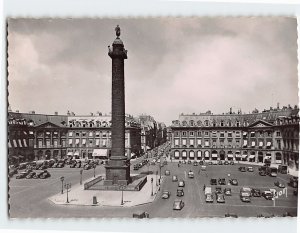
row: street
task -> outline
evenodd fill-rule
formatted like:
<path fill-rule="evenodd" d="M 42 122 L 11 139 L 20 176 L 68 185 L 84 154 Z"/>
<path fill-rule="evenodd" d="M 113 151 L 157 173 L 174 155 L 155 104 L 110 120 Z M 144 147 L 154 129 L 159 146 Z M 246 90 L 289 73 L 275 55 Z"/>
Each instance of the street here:
<path fill-rule="evenodd" d="M 287 212 L 295 216 L 297 215 L 297 197 L 293 195 L 293 188 L 287 186 L 288 196 L 283 195 L 275 200 L 275 208 L 273 200 L 266 200 L 262 197 L 251 197 L 251 203 L 242 203 L 239 197 L 239 191 L 242 186 L 254 187 L 258 188 L 262 191 L 270 188 L 274 188 L 274 182 L 278 180 L 286 184 L 291 176 L 279 174 L 277 178 L 266 176 L 263 177 L 258 175 L 258 168 L 254 166 L 254 172 L 240 172 L 237 167 L 246 165 L 207 165 L 206 171 L 200 171 L 200 166 L 193 166 L 193 164 L 181 164 L 179 168 L 177 163 L 170 162 L 161 169 L 162 175 L 164 175 L 165 170 L 170 170 L 170 176 L 164 176 L 160 192 L 166 189 L 172 193 L 169 199 L 162 199 L 160 193 L 158 195 L 154 202 L 147 204 L 134 207 L 106 207 L 84 206 L 66 206 L 56 205 L 49 201 L 47 198 L 62 191 L 60 177 L 64 175 L 65 181 L 74 185 L 78 184 L 80 180 L 80 168 L 70 168 L 67 166 L 64 168 L 50 168 L 47 170 L 51 173 L 51 177 L 45 180 L 37 179 L 22 179 L 18 180 L 13 177 L 10 181 L 10 216 L 13 218 L 22 218 L 76 217 L 84 218 L 95 217 L 127 217 L 132 218 L 133 213 L 144 211 L 148 212 L 151 218 L 158 217 L 165 218 L 172 217 L 176 218 L 213 217 L 224 217 L 226 213 L 236 214 L 240 217 L 255 217 L 261 214 L 265 216 L 281 216 Z M 225 196 L 225 203 L 221 204 L 217 203 L 206 203 L 203 189 L 203 185 L 210 186 L 214 192 L 215 188 L 209 184 L 211 178 L 226 178 L 226 185 L 222 185 L 222 188 L 229 187 L 232 189 L 232 196 Z M 181 199 L 185 202 L 185 206 L 182 210 L 178 211 L 173 210 L 173 203 L 175 199 L 180 199 L 176 195 L 178 182 L 172 182 L 172 175 L 177 175 L 179 180 L 185 180 L 184 195 Z M 138 173 L 149 170 L 154 172 L 158 171 L 158 179 L 159 177 L 159 167 L 157 162 L 156 165 L 144 166 L 137 171 L 131 170 L 131 173 Z M 83 171 L 83 181 L 94 176 L 93 169 Z M 105 169 L 103 165 L 98 165 L 95 171 L 96 175 L 105 174 Z M 239 186 L 228 185 L 228 178 L 235 178 L 239 181 Z M 190 170 L 194 172 L 195 178 L 188 178 L 187 174 Z M 142 157 L 132 162 L 131 169 L 133 169 L 133 165 L 141 161 Z M 154 183 L 156 186 L 156 179 Z"/>

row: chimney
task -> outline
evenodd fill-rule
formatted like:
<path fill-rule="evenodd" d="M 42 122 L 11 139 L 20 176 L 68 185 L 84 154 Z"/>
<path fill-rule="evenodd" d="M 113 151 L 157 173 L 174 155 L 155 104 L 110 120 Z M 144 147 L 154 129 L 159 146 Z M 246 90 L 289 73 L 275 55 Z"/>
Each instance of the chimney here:
<path fill-rule="evenodd" d="M 91 111 L 90 115 L 93 116 L 94 115 Z"/>
<path fill-rule="evenodd" d="M 28 113 L 35 114 L 35 111 L 31 111 Z"/>
<path fill-rule="evenodd" d="M 57 111 L 53 114 L 58 115 L 58 112 Z"/>
<path fill-rule="evenodd" d="M 67 115 L 70 116 L 71 114 L 69 110 L 68 109 Z"/>
<path fill-rule="evenodd" d="M 19 110 L 16 110 L 16 113 L 19 113 Z"/>
<path fill-rule="evenodd" d="M 280 109 L 280 103 L 278 101 L 277 105 L 277 109 Z"/>

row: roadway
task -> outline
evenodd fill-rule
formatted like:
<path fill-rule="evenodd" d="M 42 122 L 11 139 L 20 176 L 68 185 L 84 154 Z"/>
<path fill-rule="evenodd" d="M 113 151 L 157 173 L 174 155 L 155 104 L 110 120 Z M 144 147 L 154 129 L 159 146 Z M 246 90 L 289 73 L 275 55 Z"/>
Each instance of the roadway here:
<path fill-rule="evenodd" d="M 66 182 L 70 182 L 75 185 L 79 183 L 80 179 L 80 169 L 67 167 L 48 169 L 52 176 L 45 180 L 18 180 L 13 177 L 10 182 L 10 216 L 13 218 L 26 218 L 30 217 L 35 218 L 78 217 L 82 218 L 99 217 L 132 217 L 132 213 L 143 211 L 149 212 L 150 217 L 158 217 L 163 218 L 174 217 L 178 218 L 211 217 L 217 216 L 222 218 L 227 213 L 234 213 L 239 216 L 248 217 L 252 216 L 255 217 L 260 214 L 267 216 L 274 214 L 279 216 L 286 212 L 288 212 L 295 216 L 297 215 L 297 197 L 292 194 L 293 189 L 288 187 L 288 197 L 282 196 L 277 200 L 274 207 L 273 201 L 266 200 L 262 197 L 258 198 L 252 197 L 251 203 L 244 203 L 239 200 L 239 189 L 243 186 L 257 187 L 263 190 L 274 187 L 274 181 L 278 180 L 282 181 L 286 184 L 291 176 L 279 174 L 277 178 L 273 178 L 268 176 L 262 177 L 258 175 L 257 166 L 253 173 L 247 172 L 243 173 L 238 170 L 239 165 L 211 165 L 207 166 L 207 171 L 199 171 L 201 166 L 193 166 L 193 164 L 186 164 L 182 165 L 178 168 L 177 163 L 170 163 L 170 162 L 162 168 L 162 175 L 166 169 L 171 171 L 171 176 L 164 176 L 161 189 L 171 191 L 171 197 L 166 200 L 161 199 L 160 192 L 153 203 L 128 208 L 122 207 L 105 207 L 83 206 L 63 206 L 55 205 L 47 199 L 49 197 L 61 191 L 61 184 L 60 177 L 64 176 Z M 226 178 L 227 183 L 229 178 L 228 174 L 230 174 L 230 178 L 237 178 L 240 186 L 230 186 L 233 192 L 231 196 L 225 196 L 226 204 L 210 203 L 205 203 L 205 199 L 203 189 L 203 185 L 209 186 L 210 178 Z M 184 190 L 185 194 L 182 198 L 185 203 L 185 207 L 180 211 L 172 211 L 173 200 L 178 199 L 176 196 L 177 182 L 172 182 L 172 175 L 177 175 L 179 179 L 185 179 L 185 186 Z M 154 172 L 159 171 L 158 165 L 145 166 L 138 171 L 131 171 L 134 173 L 150 170 Z M 93 169 L 83 171 L 83 180 L 90 178 L 94 175 Z M 105 174 L 105 169 L 103 165 L 99 165 L 96 169 L 96 174 Z M 195 179 L 190 179 L 186 176 L 189 170 L 195 171 Z M 132 163 L 131 170 L 134 164 L 140 162 L 141 158 Z"/>

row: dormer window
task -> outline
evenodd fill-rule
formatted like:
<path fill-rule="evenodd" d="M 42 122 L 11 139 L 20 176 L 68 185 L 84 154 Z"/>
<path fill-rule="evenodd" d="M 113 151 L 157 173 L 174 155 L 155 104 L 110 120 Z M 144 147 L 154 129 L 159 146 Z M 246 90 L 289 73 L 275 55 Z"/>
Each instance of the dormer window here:
<path fill-rule="evenodd" d="M 222 120 L 220 124 L 221 127 L 225 126 L 224 125 L 224 121 Z"/>

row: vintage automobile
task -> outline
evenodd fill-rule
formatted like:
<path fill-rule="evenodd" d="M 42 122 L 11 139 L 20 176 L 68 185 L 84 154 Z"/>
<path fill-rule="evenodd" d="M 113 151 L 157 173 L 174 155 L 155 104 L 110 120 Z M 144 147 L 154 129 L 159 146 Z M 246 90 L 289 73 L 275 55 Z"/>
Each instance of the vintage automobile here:
<path fill-rule="evenodd" d="M 194 172 L 190 170 L 188 173 L 188 177 L 190 178 L 194 178 Z"/>
<path fill-rule="evenodd" d="M 173 204 L 173 210 L 181 210 L 184 206 L 184 202 L 181 200 L 175 200 Z"/>
<path fill-rule="evenodd" d="M 83 168 L 84 170 L 88 170 L 93 168 L 91 164 L 85 164 Z"/>
<path fill-rule="evenodd" d="M 168 199 L 169 198 L 171 193 L 169 192 L 171 191 L 164 190 L 162 193 L 162 199 Z"/>
<path fill-rule="evenodd" d="M 170 176 L 170 170 L 166 170 L 165 173 L 166 176 Z"/>
<path fill-rule="evenodd" d="M 229 165 L 230 163 L 230 165 L 234 165 L 234 161 L 230 161 Z"/>
<path fill-rule="evenodd" d="M 178 183 L 178 187 L 185 187 L 185 183 L 184 180 L 180 180 Z"/>
<path fill-rule="evenodd" d="M 177 175 L 173 175 L 172 178 L 173 183 L 174 182 L 178 181 L 178 179 Z"/>
<path fill-rule="evenodd" d="M 36 173 L 37 172 L 29 172 L 31 173 L 27 174 L 26 179 L 32 179 L 33 177 Z"/>
<path fill-rule="evenodd" d="M 197 161 L 194 161 L 193 165 L 195 166 L 199 166 L 198 165 Z"/>
<path fill-rule="evenodd" d="M 227 196 L 231 196 L 232 195 L 231 188 L 225 188 L 224 190 L 224 194 Z"/>
<path fill-rule="evenodd" d="M 149 213 L 145 212 L 140 212 L 138 213 L 133 213 L 133 218 L 139 218 L 140 219 L 145 218 L 149 218 Z"/>
<path fill-rule="evenodd" d="M 225 160 L 224 165 L 229 165 L 229 163 L 230 162 L 226 161 Z"/>
<path fill-rule="evenodd" d="M 40 179 L 45 179 L 51 176 L 49 172 L 46 170 L 44 170 L 43 173 L 42 172 L 39 176 Z"/>
<path fill-rule="evenodd" d="M 214 201 L 212 193 L 209 193 L 205 195 L 206 198 L 205 199 L 206 203 L 213 203 Z"/>
<path fill-rule="evenodd" d="M 217 185 L 217 179 L 213 178 L 211 179 L 210 180 L 210 184 L 213 185 Z"/>
<path fill-rule="evenodd" d="M 291 178 L 290 179 L 290 180 L 288 184 L 290 186 L 294 188 L 298 188 L 298 178 L 297 177 L 293 177 Z"/>
<path fill-rule="evenodd" d="M 226 185 L 226 181 L 225 178 L 219 178 L 218 181 L 219 185 Z"/>
<path fill-rule="evenodd" d="M 263 191 L 261 195 L 262 196 L 267 200 L 272 200 L 273 198 L 274 197 L 272 192 L 270 191 Z"/>
<path fill-rule="evenodd" d="M 218 162 L 218 165 L 223 165 L 223 163 L 220 159 Z"/>
<path fill-rule="evenodd" d="M 246 172 L 246 167 L 239 167 L 239 171 L 244 172 Z"/>
<path fill-rule="evenodd" d="M 222 187 L 218 186 L 216 186 L 215 191 L 216 194 L 220 193 L 224 193 L 222 191 Z"/>
<path fill-rule="evenodd" d="M 10 168 L 9 171 L 9 177 L 12 177 L 13 175 L 18 173 L 18 170 L 15 168 Z"/>
<path fill-rule="evenodd" d="M 199 163 L 199 165 L 204 165 L 204 161 L 202 160 L 200 160 Z"/>
<path fill-rule="evenodd" d="M 184 192 L 182 188 L 178 188 L 176 193 L 177 197 L 178 195 L 179 197 L 184 196 Z"/>
<path fill-rule="evenodd" d="M 254 171 L 253 167 L 249 166 L 251 167 L 247 167 L 247 171 L 250 172 L 254 172 Z"/>
<path fill-rule="evenodd" d="M 285 188 L 285 185 L 281 182 L 277 181 L 273 183 L 275 184 L 274 185 L 280 188 Z"/>
<path fill-rule="evenodd" d="M 217 203 L 225 203 L 225 199 L 224 194 L 220 193 L 216 193 L 216 199 Z"/>
<path fill-rule="evenodd" d="M 21 179 L 26 178 L 26 176 L 31 172 L 25 171 L 24 171 L 20 173 L 16 176 L 16 179 Z"/>
<path fill-rule="evenodd" d="M 237 179 L 229 179 L 230 184 L 233 185 L 237 186 L 238 184 L 238 183 Z"/>
<path fill-rule="evenodd" d="M 251 191 L 251 196 L 256 197 L 261 197 L 261 193 L 260 189 L 254 188 L 252 188 Z"/>

